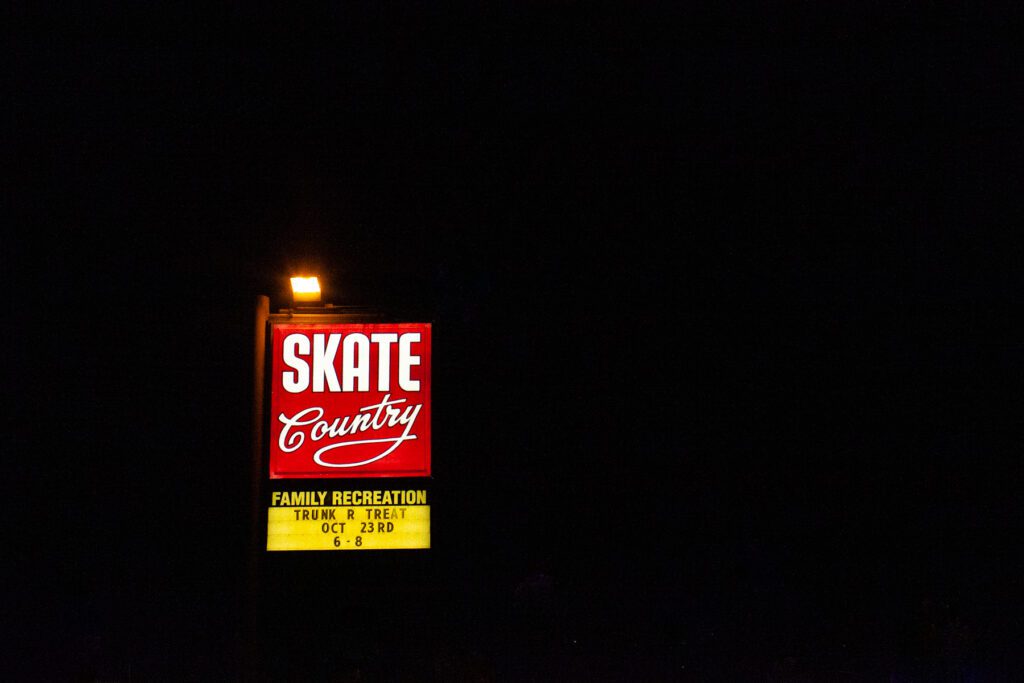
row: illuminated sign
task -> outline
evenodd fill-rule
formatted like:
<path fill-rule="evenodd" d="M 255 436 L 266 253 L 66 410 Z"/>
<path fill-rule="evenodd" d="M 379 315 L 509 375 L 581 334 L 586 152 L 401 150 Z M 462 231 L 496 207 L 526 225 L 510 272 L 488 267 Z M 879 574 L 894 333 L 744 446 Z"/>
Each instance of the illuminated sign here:
<path fill-rule="evenodd" d="M 270 478 L 409 477 L 430 477 L 430 427 L 431 325 L 427 323 L 358 324 L 280 323 L 272 325 L 272 345 L 269 450 Z"/>
<path fill-rule="evenodd" d="M 425 490 L 374 490 L 314 491 L 273 492 L 268 513 L 267 551 L 313 550 L 430 549 L 430 511 Z"/>

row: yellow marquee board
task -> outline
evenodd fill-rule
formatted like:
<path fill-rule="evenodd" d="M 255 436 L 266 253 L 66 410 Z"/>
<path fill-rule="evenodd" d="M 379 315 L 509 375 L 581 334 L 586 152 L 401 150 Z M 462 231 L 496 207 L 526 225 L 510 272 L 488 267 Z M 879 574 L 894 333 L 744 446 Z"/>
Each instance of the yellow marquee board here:
<path fill-rule="evenodd" d="M 331 492 L 312 492 L 274 493 L 268 516 L 267 551 L 322 550 L 430 549 L 430 506 L 426 504 L 426 491 L 335 491 Z M 372 505 L 350 504 L 370 501 Z"/>

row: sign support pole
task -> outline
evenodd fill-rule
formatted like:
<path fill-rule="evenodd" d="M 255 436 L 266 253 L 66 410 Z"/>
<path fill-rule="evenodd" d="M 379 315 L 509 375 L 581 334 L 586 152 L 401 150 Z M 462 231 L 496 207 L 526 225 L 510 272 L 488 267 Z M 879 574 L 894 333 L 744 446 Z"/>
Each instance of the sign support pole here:
<path fill-rule="evenodd" d="M 262 535 L 260 526 L 261 512 L 260 492 L 263 473 L 262 461 L 265 395 L 266 338 L 270 309 L 269 297 L 260 294 L 255 301 L 254 328 L 252 430 L 251 439 L 252 445 L 250 483 L 250 533 L 247 572 L 248 631 L 243 651 L 249 681 L 259 679 L 260 640 L 259 593 L 259 560 L 262 550 L 260 542 Z"/>

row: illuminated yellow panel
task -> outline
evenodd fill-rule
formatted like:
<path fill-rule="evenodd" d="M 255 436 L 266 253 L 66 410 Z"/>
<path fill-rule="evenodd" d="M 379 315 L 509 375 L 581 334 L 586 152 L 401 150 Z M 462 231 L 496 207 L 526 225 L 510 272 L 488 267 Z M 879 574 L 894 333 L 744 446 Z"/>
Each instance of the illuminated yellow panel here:
<path fill-rule="evenodd" d="M 327 507 L 272 507 L 268 509 L 268 524 L 267 551 L 321 550 L 430 549 L 430 505 L 410 505 L 396 507 L 386 506 Z"/>

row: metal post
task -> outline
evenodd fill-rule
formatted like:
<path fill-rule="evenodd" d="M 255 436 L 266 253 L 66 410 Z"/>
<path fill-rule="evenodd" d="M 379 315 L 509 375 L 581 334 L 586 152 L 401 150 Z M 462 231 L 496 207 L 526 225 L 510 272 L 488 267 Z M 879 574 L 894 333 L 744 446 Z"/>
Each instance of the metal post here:
<path fill-rule="evenodd" d="M 261 639 L 259 592 L 259 559 L 262 552 L 260 521 L 260 496 L 263 472 L 262 460 L 263 448 L 265 367 L 266 355 L 266 330 L 270 312 L 269 296 L 256 296 L 254 324 L 252 431 L 251 438 L 250 507 L 250 543 L 247 573 L 247 609 L 248 627 L 247 641 L 243 646 L 244 666 L 247 681 L 262 679 L 259 644 Z"/>

